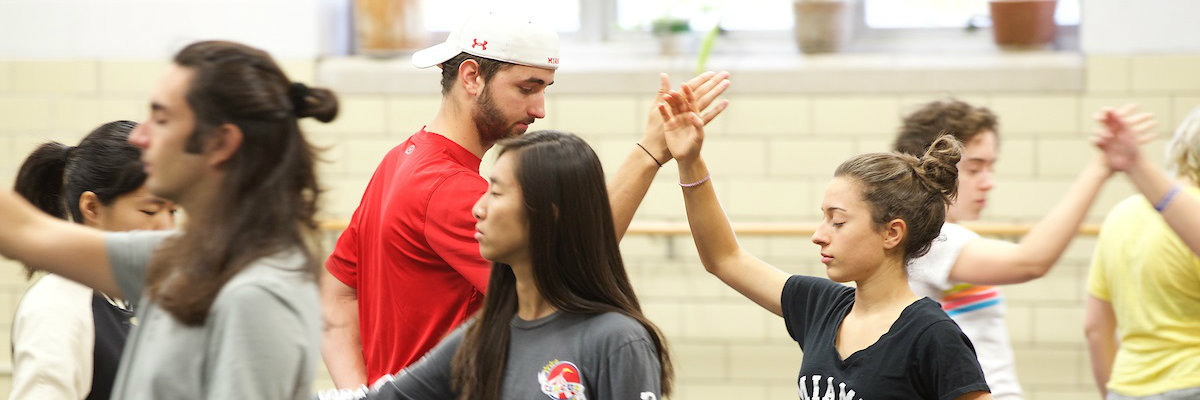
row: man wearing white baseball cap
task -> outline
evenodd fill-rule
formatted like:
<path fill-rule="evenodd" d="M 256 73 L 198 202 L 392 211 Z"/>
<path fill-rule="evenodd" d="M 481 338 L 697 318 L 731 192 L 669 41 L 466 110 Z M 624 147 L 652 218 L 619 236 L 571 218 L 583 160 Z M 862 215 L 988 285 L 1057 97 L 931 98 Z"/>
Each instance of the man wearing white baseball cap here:
<path fill-rule="evenodd" d="M 368 184 L 359 206 L 328 260 L 321 282 L 322 303 L 326 324 L 322 355 L 337 388 L 356 388 L 417 361 L 455 327 L 474 314 L 481 305 L 492 265 L 480 255 L 471 207 L 487 191 L 488 183 L 478 174 L 481 158 L 497 141 L 523 134 L 535 120 L 545 117 L 545 89 L 553 83 L 559 62 L 559 39 L 553 30 L 524 18 L 486 12 L 469 15 L 443 42 L 412 54 L 412 63 L 419 68 L 440 67 L 443 101 L 433 120 L 386 155 Z M 645 134 L 608 186 L 618 234 L 622 236 L 660 165 L 670 159 L 657 112 L 652 114 Z M 727 74 L 706 73 L 687 82 L 704 109 L 728 87 Z M 727 104 L 724 100 L 704 113 L 705 123 L 717 115 Z M 661 93 L 666 93 L 669 83 L 663 74 Z"/>

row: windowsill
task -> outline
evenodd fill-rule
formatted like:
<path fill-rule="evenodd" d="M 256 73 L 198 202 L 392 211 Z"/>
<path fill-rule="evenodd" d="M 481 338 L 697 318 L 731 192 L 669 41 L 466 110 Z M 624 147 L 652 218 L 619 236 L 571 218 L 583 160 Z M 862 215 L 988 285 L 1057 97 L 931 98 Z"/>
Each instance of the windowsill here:
<path fill-rule="evenodd" d="M 723 38 L 709 59 L 706 69 L 731 71 L 734 84 L 730 91 L 746 93 L 779 93 L 866 94 L 871 93 L 1080 92 L 1084 85 L 1084 57 L 1077 52 L 1036 50 L 1030 51 L 1007 51 L 985 46 L 961 47 L 960 40 L 922 41 L 922 52 L 870 53 L 871 47 L 855 43 L 848 52 L 820 55 L 799 54 L 793 41 L 774 38 Z M 650 40 L 609 43 L 564 43 L 561 59 L 563 63 L 557 74 L 553 93 L 594 94 L 644 93 L 647 88 L 657 87 L 658 72 L 669 72 L 675 80 L 694 74 L 696 55 L 665 56 L 657 54 L 657 42 Z M 342 93 L 371 94 L 438 94 L 437 70 L 420 70 L 411 66 L 408 53 L 389 59 L 377 59 L 360 56 L 325 59 L 318 63 L 317 71 L 320 82 Z"/>

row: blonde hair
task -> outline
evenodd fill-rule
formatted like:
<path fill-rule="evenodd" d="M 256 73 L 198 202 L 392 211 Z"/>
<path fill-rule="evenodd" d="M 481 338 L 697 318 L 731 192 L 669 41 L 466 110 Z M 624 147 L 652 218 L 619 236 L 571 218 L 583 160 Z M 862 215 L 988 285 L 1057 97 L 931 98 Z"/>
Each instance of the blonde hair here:
<path fill-rule="evenodd" d="M 1200 183 L 1200 106 L 1193 109 L 1178 127 L 1166 147 L 1166 160 L 1167 168 L 1177 176 L 1189 178 L 1193 183 Z"/>

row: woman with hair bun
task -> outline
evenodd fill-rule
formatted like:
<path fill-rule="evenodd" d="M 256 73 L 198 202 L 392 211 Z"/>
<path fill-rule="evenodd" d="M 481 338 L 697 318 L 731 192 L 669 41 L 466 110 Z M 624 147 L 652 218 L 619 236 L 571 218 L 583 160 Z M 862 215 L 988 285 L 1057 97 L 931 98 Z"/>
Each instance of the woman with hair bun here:
<path fill-rule="evenodd" d="M 961 145 L 951 137 L 941 137 L 922 158 L 892 153 L 872 153 L 855 156 L 839 165 L 820 205 L 824 218 L 812 236 L 830 279 L 789 274 L 754 257 L 739 246 L 728 219 L 721 208 L 700 151 L 705 133 L 693 105 L 693 95 L 684 87 L 684 93 L 673 92 L 658 109 L 667 122 L 667 145 L 677 161 L 689 223 L 700 258 L 706 270 L 757 304 L 783 318 L 789 333 L 804 352 L 797 384 L 801 399 L 990 399 L 989 390 L 970 341 L 934 300 L 917 297 L 909 287 L 905 263 L 927 252 L 944 221 L 946 207 L 956 194 L 956 166 L 961 154 Z M 855 282 L 855 289 L 834 282 Z"/>
<path fill-rule="evenodd" d="M 11 399 L 108 399 L 125 341 L 131 328 L 132 306 L 128 303 L 55 274 L 46 274 L 30 287 L 22 298 L 14 316 L 12 333 L 13 377 Z M 129 121 L 114 121 L 96 128 L 74 147 L 51 141 L 38 147 L 21 165 L 15 186 L 15 191 L 51 216 L 106 231 L 157 230 L 171 229 L 174 225 L 175 204 L 150 193 L 144 184 L 146 177 L 139 159 L 142 151 L 128 143 L 128 135 L 138 125 Z M 35 271 L 27 267 L 27 274 L 31 279 Z"/>

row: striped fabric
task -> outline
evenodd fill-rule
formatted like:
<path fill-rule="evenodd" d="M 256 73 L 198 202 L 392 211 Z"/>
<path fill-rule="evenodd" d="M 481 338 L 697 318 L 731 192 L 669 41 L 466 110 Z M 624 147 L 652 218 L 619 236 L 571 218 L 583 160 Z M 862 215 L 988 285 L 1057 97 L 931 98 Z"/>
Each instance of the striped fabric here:
<path fill-rule="evenodd" d="M 967 284 L 958 284 L 943 292 L 943 297 L 941 301 L 943 310 L 951 317 L 961 314 L 994 306 L 1002 302 L 1003 298 L 999 291 L 994 286 L 979 286 Z"/>

